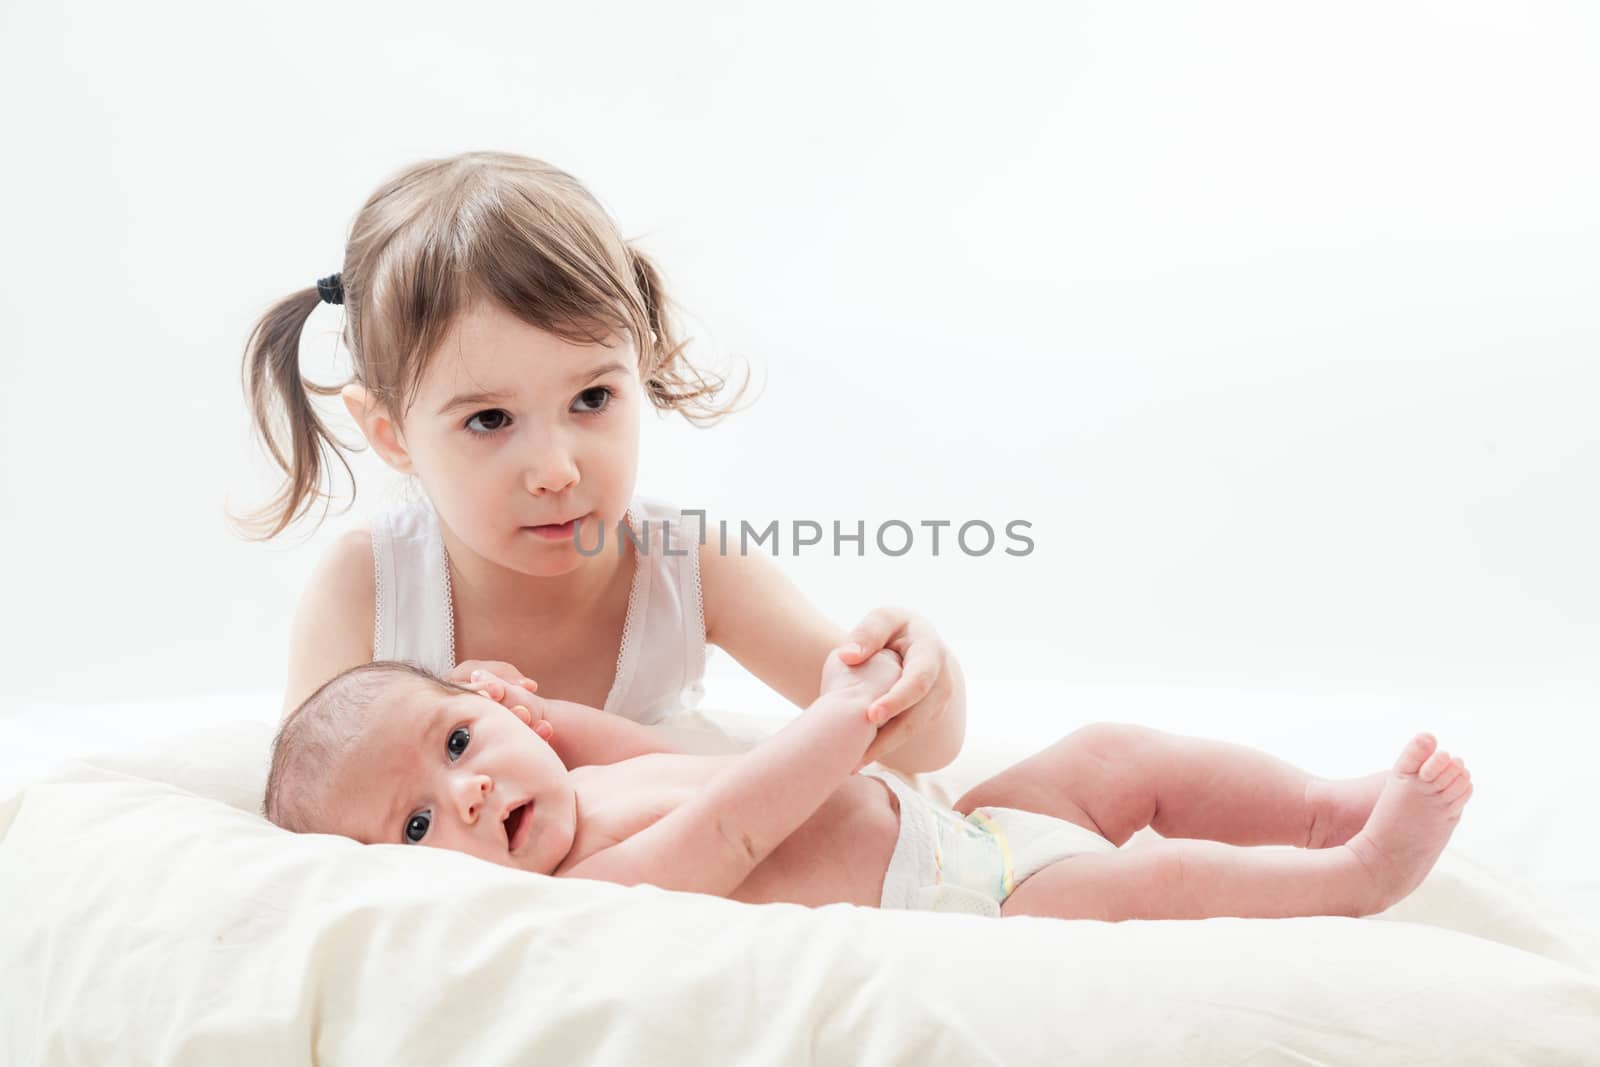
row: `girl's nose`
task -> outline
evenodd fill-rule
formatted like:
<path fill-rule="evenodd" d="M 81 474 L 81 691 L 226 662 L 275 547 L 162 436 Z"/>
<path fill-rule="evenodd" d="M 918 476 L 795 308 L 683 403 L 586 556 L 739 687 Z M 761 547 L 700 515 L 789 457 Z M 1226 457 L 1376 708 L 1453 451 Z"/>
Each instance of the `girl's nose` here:
<path fill-rule="evenodd" d="M 563 447 L 547 445 L 541 448 L 530 458 L 525 473 L 525 485 L 528 492 L 536 496 L 557 495 L 574 487 L 580 478 L 572 453 Z"/>
<path fill-rule="evenodd" d="M 486 797 L 493 788 L 493 781 L 488 775 L 480 773 L 462 773 L 454 777 L 451 782 L 451 788 L 455 804 L 462 819 L 469 824 L 475 823 L 476 819 L 482 814 Z"/>

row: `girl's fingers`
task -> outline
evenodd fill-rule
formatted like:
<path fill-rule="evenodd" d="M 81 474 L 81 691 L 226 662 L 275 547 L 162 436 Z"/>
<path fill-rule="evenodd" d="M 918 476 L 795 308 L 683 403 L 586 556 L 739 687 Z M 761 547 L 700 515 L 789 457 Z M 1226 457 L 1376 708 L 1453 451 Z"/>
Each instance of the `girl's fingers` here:
<path fill-rule="evenodd" d="M 904 613 L 895 608 L 878 608 L 869 613 L 851 632 L 839 647 L 842 659 L 850 666 L 857 665 L 884 647 L 904 622 Z"/>
<path fill-rule="evenodd" d="M 864 756 L 860 766 L 864 766 L 895 750 L 903 744 L 908 736 L 906 732 L 912 722 L 911 718 L 902 718 L 891 723 L 880 730 Z"/>
<path fill-rule="evenodd" d="M 936 669 L 923 668 L 919 670 L 905 670 L 886 694 L 877 701 L 876 705 L 890 711 L 892 717 L 922 701 L 933 689 L 938 677 Z"/>
<path fill-rule="evenodd" d="M 842 661 L 849 666 L 857 666 L 883 647 L 884 638 L 875 636 L 859 626 L 838 648 Z"/>
<path fill-rule="evenodd" d="M 467 660 L 460 663 L 446 675 L 446 679 L 459 684 L 463 684 L 470 680 L 473 672 L 478 671 L 494 675 L 505 680 L 524 681 L 524 675 L 517 667 L 504 661 Z"/>
<path fill-rule="evenodd" d="M 519 684 L 507 682 L 496 676 L 480 670 L 474 671 L 467 687 L 473 688 L 499 703 L 509 707 L 520 705 L 531 708 L 536 706 L 536 700 L 531 690 Z"/>
<path fill-rule="evenodd" d="M 519 685 L 511 684 L 503 684 L 503 695 L 499 700 L 508 705 L 519 704 L 536 710 L 536 714 L 543 714 L 539 709 L 539 703 L 531 691 Z"/>
<path fill-rule="evenodd" d="M 476 669 L 467 683 L 466 687 L 477 691 L 497 702 L 503 702 L 505 697 L 505 685 L 502 680 L 495 676 Z"/>
<path fill-rule="evenodd" d="M 507 703 L 514 715 L 543 739 L 548 741 L 553 735 L 553 725 L 546 716 L 543 707 L 536 702 L 530 706 L 522 703 L 512 703 L 509 699 Z"/>
<path fill-rule="evenodd" d="M 904 668 L 900 677 L 888 691 L 871 705 L 871 710 L 876 713 L 874 721 L 885 722 L 920 702 L 932 691 L 939 675 L 936 659 L 930 663 L 931 653 L 924 656 L 916 654 L 917 645 L 912 647 L 911 660 Z"/>
<path fill-rule="evenodd" d="M 521 678 L 521 671 L 510 663 L 503 661 L 483 661 L 479 666 L 503 678 Z"/>
<path fill-rule="evenodd" d="M 519 703 L 512 704 L 508 701 L 511 711 L 525 724 L 535 731 L 538 735 L 547 740 L 553 734 L 553 726 L 546 717 L 543 708 L 536 704 L 531 706 Z"/>

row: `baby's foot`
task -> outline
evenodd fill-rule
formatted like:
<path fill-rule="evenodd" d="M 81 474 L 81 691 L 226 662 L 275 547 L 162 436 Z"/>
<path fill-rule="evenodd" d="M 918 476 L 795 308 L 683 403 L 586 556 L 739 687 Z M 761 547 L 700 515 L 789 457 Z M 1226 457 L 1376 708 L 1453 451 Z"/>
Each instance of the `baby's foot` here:
<path fill-rule="evenodd" d="M 1470 775 L 1460 760 L 1437 748 L 1437 740 L 1429 733 L 1418 734 L 1405 748 L 1389 774 L 1367 824 L 1346 845 L 1358 859 L 1370 883 L 1369 914 L 1387 909 L 1413 891 L 1434 865 L 1453 832 L 1471 792 Z"/>
<path fill-rule="evenodd" d="M 1305 848 L 1320 849 L 1343 845 L 1365 826 L 1390 775 L 1390 771 L 1380 771 L 1364 777 L 1338 780 L 1314 778 L 1305 787 L 1306 808 L 1309 816 Z"/>

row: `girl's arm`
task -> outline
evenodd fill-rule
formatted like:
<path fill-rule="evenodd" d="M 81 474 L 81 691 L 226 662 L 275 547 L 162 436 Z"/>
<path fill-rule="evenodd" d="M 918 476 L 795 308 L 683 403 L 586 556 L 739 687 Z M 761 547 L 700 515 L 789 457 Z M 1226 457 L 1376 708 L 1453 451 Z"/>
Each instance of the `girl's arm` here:
<path fill-rule="evenodd" d="M 372 660 L 375 595 L 371 533 L 364 529 L 352 529 L 340 535 L 324 553 L 300 597 L 291 626 L 285 695 L 280 716 L 287 716 L 323 684 L 345 670 Z"/>
<path fill-rule="evenodd" d="M 898 657 L 882 652 L 858 668 L 841 668 L 856 681 L 818 697 L 798 718 L 723 769 L 700 792 L 649 827 L 559 873 L 565 876 L 603 880 L 628 885 L 646 883 L 667 889 L 725 896 L 733 892 L 762 860 L 815 813 L 856 768 L 878 729 L 867 717 L 867 708 L 899 675 Z"/>
<path fill-rule="evenodd" d="M 599 709 L 567 701 L 542 699 L 546 719 L 552 726 L 551 746 L 567 768 L 612 763 L 652 753 L 677 753 L 679 749 L 645 726 Z"/>
<path fill-rule="evenodd" d="M 758 546 L 742 556 L 733 536 L 724 555 L 717 537 L 709 534 L 699 550 L 702 599 L 708 642 L 725 650 L 746 669 L 800 708 L 808 705 L 818 696 L 820 670 L 827 656 L 847 640 L 847 633 L 827 619 Z M 896 609 L 879 609 L 852 632 L 880 638 L 865 651 L 889 646 L 906 660 L 906 680 L 918 683 L 928 698 L 908 714 L 893 719 L 894 747 L 884 750 L 881 763 L 909 773 L 934 770 L 949 764 L 960 751 L 965 735 L 965 687 L 958 665 L 926 623 Z M 895 713 L 904 712 L 906 704 L 896 701 Z"/>
<path fill-rule="evenodd" d="M 449 680 L 480 692 L 508 707 L 522 706 L 542 712 L 542 718 L 552 726 L 550 745 L 567 768 L 613 763 L 650 753 L 675 753 L 681 751 L 656 732 L 631 720 L 580 703 L 539 697 L 520 684 L 521 675 L 513 665 L 500 661 L 465 661 L 452 670 Z M 482 672 L 479 678 L 472 678 L 473 672 Z M 507 680 L 507 674 L 518 681 Z"/>
<path fill-rule="evenodd" d="M 811 704 L 819 695 L 819 681 L 826 656 L 842 642 L 846 632 L 827 619 L 759 547 L 742 556 L 734 538 L 723 555 L 716 537 L 709 534 L 700 549 L 701 593 L 708 642 L 722 648 L 749 671 L 801 709 Z"/>

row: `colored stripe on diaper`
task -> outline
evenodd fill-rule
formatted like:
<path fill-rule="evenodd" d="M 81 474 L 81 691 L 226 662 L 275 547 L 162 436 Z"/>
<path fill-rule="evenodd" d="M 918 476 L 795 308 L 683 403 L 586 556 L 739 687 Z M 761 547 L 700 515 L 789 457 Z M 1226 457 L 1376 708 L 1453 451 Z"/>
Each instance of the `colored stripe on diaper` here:
<path fill-rule="evenodd" d="M 1014 864 L 1007 837 L 1003 829 L 992 819 L 980 811 L 973 811 L 966 818 L 992 836 L 999 846 L 1002 862 L 1001 886 L 999 899 L 1004 900 L 1014 889 Z"/>

